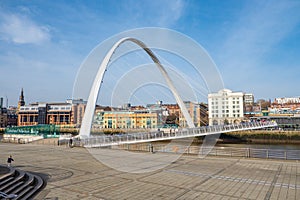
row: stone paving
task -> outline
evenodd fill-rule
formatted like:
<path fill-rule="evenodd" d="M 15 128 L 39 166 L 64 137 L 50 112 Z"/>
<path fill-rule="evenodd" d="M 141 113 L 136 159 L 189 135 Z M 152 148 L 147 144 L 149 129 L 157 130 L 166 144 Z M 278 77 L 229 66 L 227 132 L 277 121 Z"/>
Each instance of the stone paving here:
<path fill-rule="evenodd" d="M 203 159 L 193 156 L 182 156 L 171 164 L 161 169 L 144 173 L 130 173 L 118 171 L 103 164 L 96 159 L 84 148 L 71 148 L 54 146 L 38 145 L 28 144 L 24 145 L 0 143 L 0 154 L 1 164 L 5 164 L 8 155 L 12 154 L 15 161 L 12 166 L 23 170 L 40 173 L 45 176 L 48 180 L 47 186 L 35 199 L 59 200 L 80 199 L 86 200 L 101 199 L 121 200 L 142 199 L 176 199 L 180 200 L 189 199 L 212 199 L 216 200 L 243 199 L 264 199 L 262 200 L 300 199 L 300 162 L 292 161 L 235 158 L 217 157 L 207 157 Z M 150 153 L 138 153 L 138 157 L 148 158 Z M 169 154 L 158 153 L 150 156 L 152 157 L 165 156 Z M 106 158 L 111 154 L 106 154 Z M 110 150 L 116 152 L 119 150 Z M 111 159 L 115 159 L 112 155 Z"/>

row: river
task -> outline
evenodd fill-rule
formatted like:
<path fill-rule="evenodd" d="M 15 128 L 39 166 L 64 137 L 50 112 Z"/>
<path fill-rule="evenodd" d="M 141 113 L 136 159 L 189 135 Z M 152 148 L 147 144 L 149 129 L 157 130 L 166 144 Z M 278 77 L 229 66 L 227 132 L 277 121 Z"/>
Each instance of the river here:
<path fill-rule="evenodd" d="M 239 144 L 237 143 L 233 144 L 229 144 L 219 143 L 215 146 L 222 147 L 227 147 L 244 148 L 262 149 L 273 149 L 290 150 L 300 150 L 300 145 L 298 144 L 252 144 L 254 143 L 248 144 Z"/>

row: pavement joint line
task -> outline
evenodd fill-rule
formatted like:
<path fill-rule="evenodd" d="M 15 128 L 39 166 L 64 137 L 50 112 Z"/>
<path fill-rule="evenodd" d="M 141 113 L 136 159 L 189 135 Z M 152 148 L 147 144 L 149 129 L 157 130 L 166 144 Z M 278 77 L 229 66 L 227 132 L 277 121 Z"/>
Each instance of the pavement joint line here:
<path fill-rule="evenodd" d="M 216 175 L 221 173 L 227 169 L 240 162 L 240 159 L 236 159 L 238 160 L 233 160 L 233 162 L 223 167 L 223 168 L 211 175 L 206 176 L 206 179 L 202 181 L 198 184 L 196 184 L 193 188 L 199 187 L 198 186 L 203 184 L 208 181 L 208 180 L 212 178 Z"/>
<path fill-rule="evenodd" d="M 181 174 L 189 176 L 195 176 L 211 178 L 216 179 L 228 181 L 235 182 L 247 183 L 252 184 L 265 185 L 269 186 L 273 185 L 276 187 L 282 187 L 294 189 L 300 189 L 300 184 L 298 187 L 298 185 L 283 183 L 279 183 L 271 184 L 274 182 L 272 182 L 257 180 L 242 178 L 235 177 L 219 176 L 206 174 L 200 173 L 188 172 L 179 170 L 175 170 L 174 169 L 170 170 L 164 170 L 165 172 L 169 172 L 174 173 Z"/>
<path fill-rule="evenodd" d="M 278 184 L 276 183 L 281 172 L 283 164 L 280 164 L 279 168 L 278 168 L 277 172 L 274 177 L 272 182 L 271 183 L 269 190 L 268 190 L 264 199 L 265 200 L 270 200 L 271 196 L 275 186 Z"/>
<path fill-rule="evenodd" d="M 224 197 L 228 197 L 237 199 L 242 200 L 248 200 L 248 198 L 238 197 L 231 195 L 226 194 L 222 194 L 214 192 L 207 191 L 199 189 L 200 190 L 194 191 L 196 190 L 192 190 L 192 191 L 200 193 L 201 192 L 205 193 L 212 194 Z"/>

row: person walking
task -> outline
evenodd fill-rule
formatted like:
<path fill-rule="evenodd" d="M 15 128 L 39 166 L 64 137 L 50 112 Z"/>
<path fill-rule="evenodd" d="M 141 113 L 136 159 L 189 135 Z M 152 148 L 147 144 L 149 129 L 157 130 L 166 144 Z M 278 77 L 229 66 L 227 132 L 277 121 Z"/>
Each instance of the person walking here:
<path fill-rule="evenodd" d="M 72 148 L 73 146 L 73 138 L 71 137 L 69 141 L 69 147 Z"/>
<path fill-rule="evenodd" d="M 7 163 L 8 167 L 11 167 L 12 160 L 13 162 L 14 160 L 11 155 L 10 155 L 7 160 Z"/>

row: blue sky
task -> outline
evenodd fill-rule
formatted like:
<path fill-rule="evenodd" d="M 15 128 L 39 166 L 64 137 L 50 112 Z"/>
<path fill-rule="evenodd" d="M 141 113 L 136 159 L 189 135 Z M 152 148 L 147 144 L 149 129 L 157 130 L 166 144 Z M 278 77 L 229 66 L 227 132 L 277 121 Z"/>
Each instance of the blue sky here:
<path fill-rule="evenodd" d="M 82 62 L 92 49 L 102 41 L 117 33 L 135 28 L 148 27 L 160 27 L 169 28 L 180 32 L 192 38 L 204 47 L 215 62 L 222 76 L 226 88 L 236 91 L 241 91 L 253 93 L 256 99 L 260 98 L 271 99 L 278 97 L 293 97 L 300 96 L 298 89 L 300 82 L 300 1 L 295 0 L 287 1 L 243 1 L 237 0 L 217 1 L 166 1 L 160 0 L 138 1 L 41 1 L 33 0 L 29 1 L 1 0 L 0 7 L 0 97 L 7 97 L 10 105 L 16 105 L 21 88 L 24 88 L 26 103 L 41 101 L 62 101 L 72 97 L 72 89 L 76 74 Z"/>

